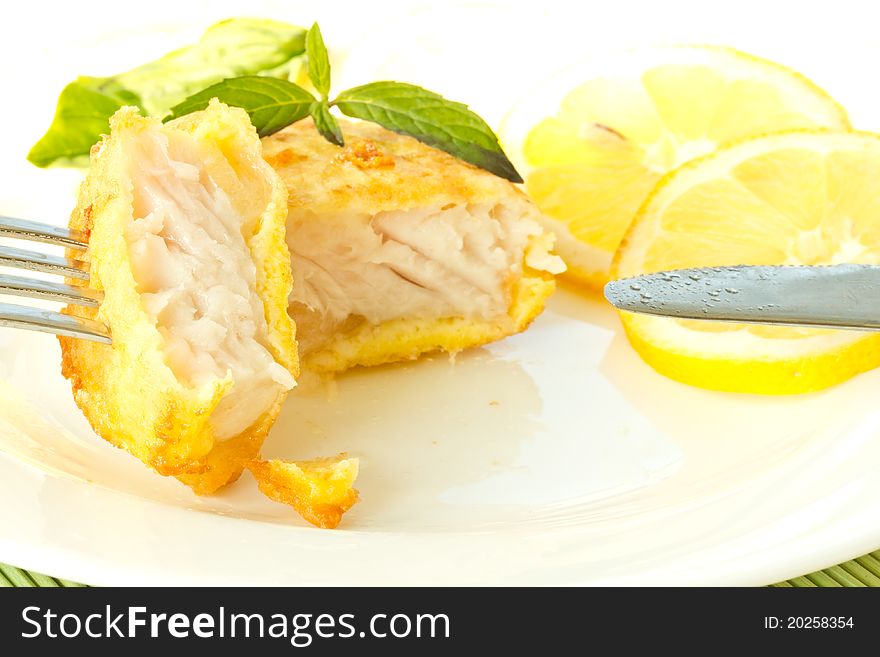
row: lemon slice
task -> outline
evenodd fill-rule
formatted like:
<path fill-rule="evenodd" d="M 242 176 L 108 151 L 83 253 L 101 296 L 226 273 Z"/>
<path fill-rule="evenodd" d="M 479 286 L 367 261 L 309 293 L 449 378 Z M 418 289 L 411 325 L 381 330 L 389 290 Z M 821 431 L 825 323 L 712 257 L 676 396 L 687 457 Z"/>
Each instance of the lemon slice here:
<path fill-rule="evenodd" d="M 527 191 L 548 218 L 548 226 L 557 236 L 557 252 L 567 261 L 569 277 L 593 287 L 606 283 L 612 256 L 635 213 L 656 182 L 669 171 L 691 159 L 743 139 L 774 131 L 804 128 L 850 129 L 845 111 L 823 91 L 803 77 L 783 67 L 731 49 L 693 46 L 641 49 L 624 54 L 594 73 L 589 64 L 577 65 L 539 89 L 507 117 L 500 130 L 505 147 L 525 177 Z M 558 106 L 554 116 L 546 109 Z"/>
<path fill-rule="evenodd" d="M 798 131 L 749 140 L 687 164 L 660 181 L 634 220 L 613 261 L 612 276 L 621 278 L 649 272 L 698 266 L 801 264 L 814 265 L 849 263 L 880 264 L 880 136 L 871 134 Z M 880 335 L 859 332 L 682 320 L 621 313 L 628 339 L 644 360 L 666 376 L 697 386 L 721 390 L 775 394 L 798 393 L 826 388 L 880 364 Z"/>

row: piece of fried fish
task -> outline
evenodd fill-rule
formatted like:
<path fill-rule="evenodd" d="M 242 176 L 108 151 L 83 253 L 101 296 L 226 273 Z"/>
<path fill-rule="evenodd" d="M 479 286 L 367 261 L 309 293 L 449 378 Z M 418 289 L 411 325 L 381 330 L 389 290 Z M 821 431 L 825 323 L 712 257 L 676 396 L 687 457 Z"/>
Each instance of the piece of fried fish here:
<path fill-rule="evenodd" d="M 275 459 L 269 461 L 253 460 L 247 466 L 257 482 L 261 492 L 274 501 L 291 506 L 306 520 L 320 528 L 336 528 L 343 516 L 358 500 L 358 491 L 352 487 L 358 474 L 359 461 L 343 453 L 335 456 L 304 461 L 292 462 Z"/>
<path fill-rule="evenodd" d="M 90 286 L 105 294 L 98 309 L 70 309 L 109 325 L 113 345 L 60 337 L 64 376 L 70 380 L 75 400 L 98 434 L 142 460 L 161 474 L 176 476 L 199 494 L 207 494 L 236 479 L 247 464 L 259 456 L 260 447 L 298 373 L 295 326 L 286 312 L 291 285 L 290 257 L 285 241 L 286 191 L 280 179 L 261 157 L 261 144 L 245 112 L 214 101 L 204 110 L 163 125 L 158 119 L 141 118 L 133 107 L 120 110 L 111 120 L 111 134 L 92 149 L 90 173 L 82 186 L 69 226 L 89 235 Z"/>
<path fill-rule="evenodd" d="M 305 368 L 320 372 L 338 372 L 357 365 L 372 365 L 414 358 L 431 350 L 459 351 L 523 331 L 542 310 L 555 285 L 553 275 L 565 270 L 561 259 L 551 253 L 554 237 L 541 229 L 538 210 L 515 185 L 406 136 L 398 135 L 371 123 L 340 121 L 347 145 L 341 149 L 321 137 L 310 119 L 297 123 L 263 140 L 263 154 L 289 188 L 287 238 L 291 253 L 294 283 L 289 311 L 299 327 L 300 357 Z"/>

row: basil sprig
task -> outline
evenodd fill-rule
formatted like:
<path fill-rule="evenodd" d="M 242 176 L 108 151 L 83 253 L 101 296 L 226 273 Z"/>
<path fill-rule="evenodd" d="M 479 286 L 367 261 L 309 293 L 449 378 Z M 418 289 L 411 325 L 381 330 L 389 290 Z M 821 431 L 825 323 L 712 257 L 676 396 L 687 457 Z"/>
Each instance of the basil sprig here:
<path fill-rule="evenodd" d="M 321 97 L 317 98 L 295 83 L 285 80 L 253 76 L 229 78 L 191 96 L 172 108 L 168 120 L 205 108 L 214 96 L 226 104 L 244 108 L 261 137 L 266 136 L 311 115 L 320 134 L 335 145 L 344 146 L 343 134 L 329 108 L 334 107 L 347 116 L 373 122 L 391 131 L 409 136 L 513 182 L 522 183 L 522 178 L 504 153 L 495 134 L 485 121 L 463 104 L 445 99 L 440 95 L 412 84 L 389 81 L 374 82 L 342 91 L 330 102 L 330 61 L 317 23 L 309 30 L 305 40 L 309 78 Z"/>

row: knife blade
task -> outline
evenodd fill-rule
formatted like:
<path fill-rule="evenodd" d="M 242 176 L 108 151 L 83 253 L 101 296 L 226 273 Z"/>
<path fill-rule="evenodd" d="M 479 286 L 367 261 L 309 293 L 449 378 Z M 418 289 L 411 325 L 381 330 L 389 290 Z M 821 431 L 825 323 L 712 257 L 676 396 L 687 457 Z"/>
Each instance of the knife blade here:
<path fill-rule="evenodd" d="M 636 313 L 691 319 L 843 329 L 880 330 L 880 266 L 870 265 L 842 264 L 826 266 L 735 266 L 686 269 L 654 273 L 608 282 L 604 291 L 609 302 L 619 309 Z"/>

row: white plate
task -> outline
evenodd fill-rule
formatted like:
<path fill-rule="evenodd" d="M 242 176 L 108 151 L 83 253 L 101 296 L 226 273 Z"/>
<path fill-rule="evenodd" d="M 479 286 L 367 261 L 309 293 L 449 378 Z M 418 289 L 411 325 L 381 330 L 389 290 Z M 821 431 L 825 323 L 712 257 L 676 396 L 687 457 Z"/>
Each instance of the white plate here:
<path fill-rule="evenodd" d="M 72 402 L 67 382 L 60 377 L 58 343 L 50 336 L 0 329 L 0 556 L 0 560 L 71 579 L 106 584 L 764 584 L 852 558 L 880 546 L 880 477 L 880 415 L 876 404 L 880 372 L 872 372 L 824 393 L 794 398 L 767 398 L 706 392 L 668 381 L 643 364 L 625 343 L 614 314 L 598 301 L 563 289 L 529 332 L 450 360 L 439 356 L 404 365 L 352 372 L 328 387 L 305 383 L 291 396 L 263 451 L 267 456 L 302 458 L 346 450 L 362 458 L 361 499 L 338 531 L 318 531 L 260 495 L 248 474 L 218 497 L 198 498 L 177 482 L 154 475 L 137 461 L 96 438 Z M 24 29 L 0 54 L 7 86 L 28 101 L 1 104 L 0 212 L 60 223 L 71 205 L 77 175 L 67 170 L 38 171 L 23 161 L 25 151 L 49 120 L 59 85 L 77 73 L 107 73 L 190 39 L 213 18 L 236 14 L 233 3 L 198 4 L 163 15 L 162 31 L 142 26 L 143 17 L 109 14 L 98 26 L 79 17 L 102 15 L 77 4 L 77 14 L 54 21 L 58 33 Z M 363 44 L 373 13 L 352 6 L 345 19 L 317 10 L 327 41 L 354 49 L 339 79 L 361 83 L 371 74 L 402 75 L 462 98 L 469 84 L 477 107 L 495 119 L 522 89 L 511 89 L 509 65 L 496 80 L 485 66 L 464 80 L 453 36 L 444 59 L 441 40 L 408 39 L 405 62 Z M 507 52 L 532 29 L 525 13 L 476 8 L 462 22 L 461 11 L 396 19 L 382 28 L 392 35 L 402 25 L 444 33 L 495 38 L 481 49 Z M 860 115 L 879 114 L 876 99 L 846 94 L 860 86 L 846 77 L 833 90 Z M 540 43 L 578 45 L 545 29 L 531 44 L 529 76 L 547 68 Z M 858 42 L 822 50 L 851 71 Z M 805 67 L 813 52 L 793 47 L 787 60 L 769 47 L 759 51 Z M 285 16 L 279 4 L 249 8 L 249 13 Z M 708 36 L 675 40 L 730 41 L 706 28 Z M 543 21 L 572 24 L 544 10 Z M 491 15 L 505 29 L 484 29 Z M 311 16 L 286 16 L 305 23 Z"/>

